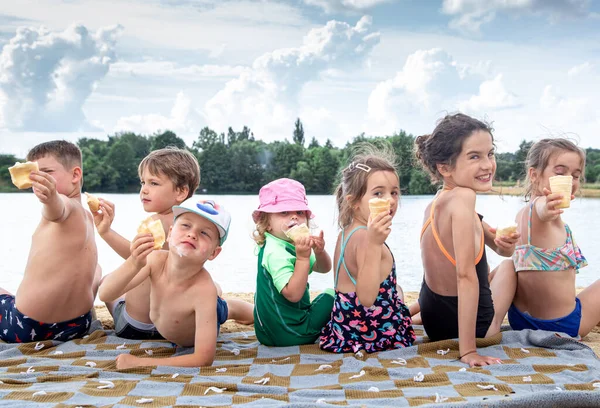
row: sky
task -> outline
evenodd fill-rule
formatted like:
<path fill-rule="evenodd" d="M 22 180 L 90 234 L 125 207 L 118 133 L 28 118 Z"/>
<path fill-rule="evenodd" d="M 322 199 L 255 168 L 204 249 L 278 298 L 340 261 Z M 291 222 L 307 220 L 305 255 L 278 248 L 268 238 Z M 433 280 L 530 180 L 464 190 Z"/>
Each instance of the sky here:
<path fill-rule="evenodd" d="M 369 136 L 390 135 L 402 129 L 414 135 L 431 133 L 437 121 L 446 114 L 460 111 L 492 123 L 499 152 L 516 151 L 521 141 L 565 134 L 584 147 L 600 148 L 600 0 L 268 0 L 262 1 L 210 0 L 19 0 L 0 4 L 0 152 L 24 157 L 30 147 L 43 141 L 87 137 L 103 139 L 125 130 L 148 135 L 171 129 L 190 146 L 205 125 L 220 133 L 249 126 L 256 138 L 267 142 L 292 138 L 295 118 L 302 120 L 306 137 L 323 143 L 329 138 L 338 148 L 362 132 Z"/>

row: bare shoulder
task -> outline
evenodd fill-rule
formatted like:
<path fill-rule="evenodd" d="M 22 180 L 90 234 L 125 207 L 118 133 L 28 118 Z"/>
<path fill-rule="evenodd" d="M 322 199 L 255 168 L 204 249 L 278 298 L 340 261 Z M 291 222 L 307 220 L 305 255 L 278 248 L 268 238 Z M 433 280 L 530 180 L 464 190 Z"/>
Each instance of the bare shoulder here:
<path fill-rule="evenodd" d="M 155 276 L 164 272 L 164 267 L 167 261 L 169 254 L 169 252 L 165 250 L 155 250 L 150 253 L 147 258 L 147 264 L 150 268 L 150 273 Z"/>
<path fill-rule="evenodd" d="M 445 201 L 445 205 L 452 213 L 459 212 L 470 212 L 474 211 L 475 207 L 476 197 L 476 193 L 472 189 L 460 187 L 456 187 L 450 191 Z"/>

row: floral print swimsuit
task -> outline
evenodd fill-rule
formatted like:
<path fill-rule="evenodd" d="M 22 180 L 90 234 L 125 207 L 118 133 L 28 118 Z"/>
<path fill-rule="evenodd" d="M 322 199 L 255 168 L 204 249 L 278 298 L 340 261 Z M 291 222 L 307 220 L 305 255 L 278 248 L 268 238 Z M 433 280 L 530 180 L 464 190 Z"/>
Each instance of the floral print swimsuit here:
<path fill-rule="evenodd" d="M 344 232 L 342 231 L 340 256 L 335 271 L 335 279 L 336 295 L 330 320 L 321 332 L 320 343 L 321 349 L 334 352 L 357 352 L 363 349 L 368 353 L 411 346 L 416 339 L 409 311 L 406 305 L 400 300 L 396 287 L 396 269 L 394 260 L 390 275 L 380 284 L 379 293 L 372 307 L 366 308 L 360 303 L 356 292 L 342 293 L 337 290 L 337 284 L 340 266 L 343 264 L 351 281 L 356 286 L 356 282 L 347 269 L 344 258 L 345 247 L 355 231 L 366 227 L 362 226 L 352 230 L 344 241 Z"/>

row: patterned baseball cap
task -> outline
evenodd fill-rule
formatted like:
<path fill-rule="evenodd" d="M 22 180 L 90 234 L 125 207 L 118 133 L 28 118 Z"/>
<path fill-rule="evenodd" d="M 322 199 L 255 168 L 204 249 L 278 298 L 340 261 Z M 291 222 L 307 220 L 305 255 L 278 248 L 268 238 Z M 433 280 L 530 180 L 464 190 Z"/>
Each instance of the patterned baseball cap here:
<path fill-rule="evenodd" d="M 197 198 L 191 197 L 180 204 L 180 205 L 172 207 L 175 219 L 180 215 L 186 212 L 191 212 L 205 218 L 215 224 L 219 232 L 220 240 L 220 245 L 223 245 L 227 237 L 231 221 L 231 216 L 224 208 L 212 200 L 198 200 Z"/>

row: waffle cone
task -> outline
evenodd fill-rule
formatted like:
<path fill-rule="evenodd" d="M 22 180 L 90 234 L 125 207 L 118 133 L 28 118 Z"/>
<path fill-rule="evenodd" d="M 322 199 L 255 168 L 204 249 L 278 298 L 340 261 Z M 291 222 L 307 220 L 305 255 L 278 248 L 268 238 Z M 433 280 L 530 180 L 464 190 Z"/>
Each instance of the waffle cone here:
<path fill-rule="evenodd" d="M 374 217 L 380 213 L 385 212 L 389 213 L 391 204 L 389 200 L 385 199 L 375 198 L 369 200 L 369 206 L 370 212 L 372 217 Z"/>

